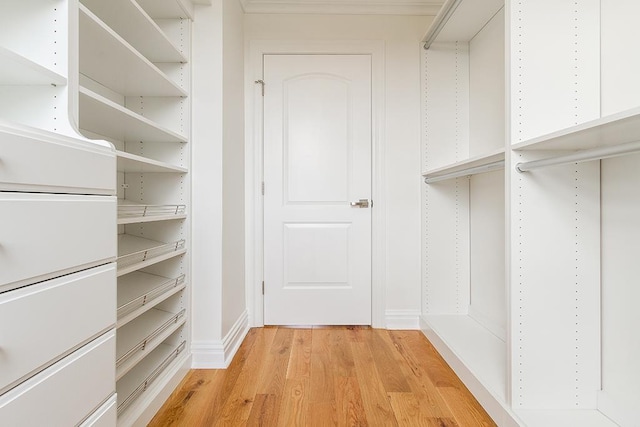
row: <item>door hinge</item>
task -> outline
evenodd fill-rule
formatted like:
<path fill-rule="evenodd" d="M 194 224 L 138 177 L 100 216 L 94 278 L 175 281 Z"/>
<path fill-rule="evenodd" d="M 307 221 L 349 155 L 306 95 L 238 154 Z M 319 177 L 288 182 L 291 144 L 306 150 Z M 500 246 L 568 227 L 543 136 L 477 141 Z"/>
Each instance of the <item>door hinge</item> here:
<path fill-rule="evenodd" d="M 372 198 L 371 203 L 371 207 L 373 210 L 374 204 L 374 202 Z"/>
<path fill-rule="evenodd" d="M 265 191 L 265 184 L 266 183 L 262 182 L 261 187 L 261 192 L 264 197 Z"/>
<path fill-rule="evenodd" d="M 262 281 L 262 295 L 266 294 L 265 293 L 265 283 L 266 282 Z"/>
<path fill-rule="evenodd" d="M 263 98 L 265 94 L 265 84 L 264 80 L 260 79 L 255 81 L 256 84 L 261 84 L 262 94 Z"/>

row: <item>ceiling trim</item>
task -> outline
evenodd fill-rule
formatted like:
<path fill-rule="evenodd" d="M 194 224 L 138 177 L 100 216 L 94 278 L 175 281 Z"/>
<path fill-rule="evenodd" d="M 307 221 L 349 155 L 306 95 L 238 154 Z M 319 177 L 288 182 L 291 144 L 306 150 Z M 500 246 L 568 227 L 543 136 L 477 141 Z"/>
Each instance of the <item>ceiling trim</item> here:
<path fill-rule="evenodd" d="M 252 14 L 337 14 L 386 15 L 424 15 L 435 16 L 441 8 L 442 1 L 426 1 L 379 2 L 343 1 L 339 2 L 331 1 L 326 2 L 314 1 L 276 0 L 272 1 L 240 0 L 245 13 Z"/>

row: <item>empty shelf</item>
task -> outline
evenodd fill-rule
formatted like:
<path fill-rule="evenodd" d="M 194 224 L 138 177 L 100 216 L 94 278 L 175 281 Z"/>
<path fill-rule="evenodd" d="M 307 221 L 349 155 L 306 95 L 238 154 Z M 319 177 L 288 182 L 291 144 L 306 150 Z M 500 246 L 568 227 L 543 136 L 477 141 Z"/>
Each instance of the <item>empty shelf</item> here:
<path fill-rule="evenodd" d="M 170 79 L 159 69 L 112 30 L 84 6 L 80 4 L 80 72 L 90 78 L 118 93 L 125 96 L 187 96 L 186 92 Z"/>
<path fill-rule="evenodd" d="M 119 199 L 118 202 L 118 224 L 125 224 L 166 220 L 181 219 L 186 218 L 186 205 L 146 205 Z"/>
<path fill-rule="evenodd" d="M 479 32 L 504 5 L 504 0 L 488 0 L 484 1 L 468 0 L 447 0 L 434 20 L 431 26 L 427 31 L 423 39 L 426 41 L 435 35 L 435 42 L 450 42 L 459 41 L 468 42 Z M 439 16 L 442 14 L 447 14 L 444 16 Z M 449 13 L 446 12 L 451 9 Z"/>
<path fill-rule="evenodd" d="M 158 124 L 86 88 L 80 87 L 79 100 L 80 104 L 80 128 L 124 142 L 136 141 L 153 142 L 186 142 L 188 138 L 184 136 L 165 128 Z"/>
<path fill-rule="evenodd" d="M 188 169 L 136 155 L 120 151 L 116 151 L 117 159 L 117 168 L 118 172 L 135 173 L 186 173 Z"/>
<path fill-rule="evenodd" d="M 151 384 L 178 356 L 183 351 L 186 346 L 186 341 L 183 341 L 178 345 L 161 344 L 130 372 L 116 384 L 116 390 L 118 398 L 118 414 L 120 414 L 138 398 Z"/>
<path fill-rule="evenodd" d="M 118 257 L 117 261 L 118 267 L 118 276 L 120 276 L 139 269 L 168 259 L 186 252 L 185 244 L 185 240 L 180 240 L 169 243 L 160 242 L 127 234 L 120 234 L 118 237 Z"/>
<path fill-rule="evenodd" d="M 461 363 L 479 380 L 483 387 L 491 393 L 499 402 L 506 403 L 506 343 L 467 315 L 427 315 L 422 318 L 428 324 L 425 334 L 451 366 Z M 457 360 L 453 364 L 446 355 L 451 354 Z M 465 381 L 464 377 L 459 371 L 455 372 Z"/>
<path fill-rule="evenodd" d="M 511 147 L 515 150 L 580 150 L 601 147 L 619 145 L 640 140 L 640 108 L 636 108 L 594 120 L 523 142 L 517 143 Z"/>
<path fill-rule="evenodd" d="M 485 155 L 475 157 L 438 168 L 433 169 L 426 171 L 422 174 L 425 178 L 430 179 L 437 178 L 464 172 L 468 170 L 485 167 L 492 164 L 505 160 L 505 149 L 500 149 Z"/>
<path fill-rule="evenodd" d="M 137 0 L 138 3 L 152 18 L 157 19 L 186 18 L 193 19 L 191 8 L 186 0 Z"/>
<path fill-rule="evenodd" d="M 119 379 L 135 366 L 136 364 L 180 327 L 185 322 L 184 315 L 186 310 L 184 309 L 177 313 L 172 313 L 154 308 L 139 316 L 133 321 L 117 329 L 116 340 L 116 378 Z"/>
<path fill-rule="evenodd" d="M 119 35 L 123 38 L 149 60 L 153 62 L 186 62 L 186 58 L 152 19 L 134 0 L 112 0 L 108 2 L 101 0 L 82 0 L 83 4 Z"/>
<path fill-rule="evenodd" d="M 133 272 L 123 276 L 118 279 L 117 305 L 118 328 L 134 318 L 135 314 L 141 314 L 140 311 L 143 307 L 151 307 L 164 300 L 185 287 L 185 275 L 183 274 L 176 278 L 169 278 L 141 272 Z"/>
<path fill-rule="evenodd" d="M 66 85 L 68 79 L 54 71 L 43 66 L 19 54 L 0 46 L 0 85 Z"/>

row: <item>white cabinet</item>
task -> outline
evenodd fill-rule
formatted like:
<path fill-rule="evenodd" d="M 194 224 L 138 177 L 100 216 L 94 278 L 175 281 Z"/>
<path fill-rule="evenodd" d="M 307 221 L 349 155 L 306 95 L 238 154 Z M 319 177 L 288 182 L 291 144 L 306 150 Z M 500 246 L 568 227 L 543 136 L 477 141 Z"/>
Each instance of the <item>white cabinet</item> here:
<path fill-rule="evenodd" d="M 79 7 L 79 102 L 78 121 L 81 132 L 88 138 L 109 140 L 116 147 L 117 163 L 114 167 L 118 180 L 118 228 L 113 230 L 113 239 L 117 236 L 118 256 L 116 369 L 118 425 L 140 424 L 148 421 L 147 407 L 184 369 L 190 359 L 185 347 L 189 336 L 186 319 L 189 315 L 189 214 L 190 202 L 189 178 L 190 146 L 189 142 L 190 18 L 183 16 L 181 3 L 174 0 L 147 3 L 134 0 L 119 0 L 107 3 L 99 0 L 81 0 Z"/>
<path fill-rule="evenodd" d="M 499 425 L 556 426 L 635 426 L 640 418 L 637 403 L 640 399 L 640 347 L 633 334 L 640 321 L 633 303 L 638 295 L 636 283 L 639 232 L 637 187 L 640 143 L 640 87 L 637 80 L 640 56 L 634 46 L 640 32 L 633 19 L 640 7 L 633 1 L 566 1 L 506 2 L 504 12 L 496 12 L 495 1 L 448 1 L 452 14 L 442 14 L 428 34 L 438 34 L 425 55 L 425 175 L 429 180 L 424 189 L 424 241 L 423 326 L 427 334 Z M 492 168 L 503 147 L 506 164 L 502 182 L 497 172 L 475 174 Z M 502 19 L 503 40 L 492 22 Z M 506 135 L 499 146 L 485 145 L 502 135 Z M 496 78 L 504 68 L 507 72 L 501 84 Z M 468 44 L 464 34 L 474 35 Z"/>

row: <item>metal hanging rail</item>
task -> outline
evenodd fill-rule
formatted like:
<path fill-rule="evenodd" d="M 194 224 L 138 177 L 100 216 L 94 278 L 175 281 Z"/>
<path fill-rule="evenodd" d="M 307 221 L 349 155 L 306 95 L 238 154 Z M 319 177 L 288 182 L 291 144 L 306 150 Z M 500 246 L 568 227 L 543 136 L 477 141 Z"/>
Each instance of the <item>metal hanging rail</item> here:
<path fill-rule="evenodd" d="M 640 152 L 640 141 L 621 144 L 614 146 L 583 150 L 570 154 L 551 158 L 519 163 L 515 165 L 518 172 L 524 172 L 543 167 L 572 163 L 584 162 L 602 159 L 638 152 Z"/>
<path fill-rule="evenodd" d="M 447 0 L 443 5 L 440 11 L 434 19 L 434 21 L 427 32 L 424 38 L 424 49 L 427 50 L 429 49 L 431 45 L 437 37 L 442 29 L 455 11 L 462 0 Z"/>
<path fill-rule="evenodd" d="M 425 184 L 431 184 L 437 182 L 456 178 L 464 176 L 468 176 L 492 171 L 502 169 L 504 170 L 505 160 L 499 161 L 480 166 L 470 168 L 446 174 L 433 177 L 425 177 Z"/>

